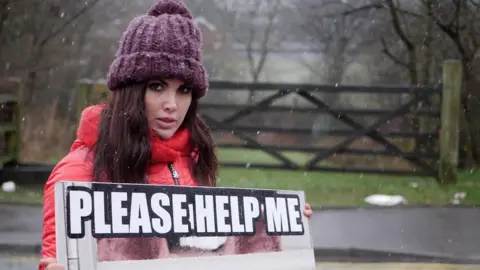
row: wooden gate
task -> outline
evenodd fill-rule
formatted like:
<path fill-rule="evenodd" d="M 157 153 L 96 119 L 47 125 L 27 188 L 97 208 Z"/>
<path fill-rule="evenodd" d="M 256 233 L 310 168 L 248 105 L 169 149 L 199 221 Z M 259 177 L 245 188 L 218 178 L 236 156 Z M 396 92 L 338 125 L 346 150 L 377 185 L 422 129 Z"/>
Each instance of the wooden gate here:
<path fill-rule="evenodd" d="M 458 136 L 460 107 L 461 65 L 459 61 L 445 61 L 442 85 L 428 86 L 367 86 L 249 83 L 211 81 L 208 95 L 201 99 L 199 115 L 211 126 L 219 150 L 221 166 L 245 168 L 366 173 L 433 176 L 443 182 L 455 182 L 458 163 Z M 79 83 L 77 110 L 79 116 L 82 109 L 106 97 L 107 89 L 104 82 L 84 80 Z M 257 157 L 258 153 L 265 154 L 261 159 Z M 265 156 L 271 159 L 265 162 Z"/>
<path fill-rule="evenodd" d="M 227 82 L 211 82 L 207 101 L 202 102 L 201 115 L 217 135 L 216 140 L 220 148 L 249 149 L 261 150 L 281 162 L 276 164 L 246 161 L 242 162 L 220 160 L 223 166 L 238 167 L 318 171 L 331 171 L 391 174 L 407 174 L 437 176 L 437 170 L 435 164 L 438 159 L 438 135 L 440 115 L 439 107 L 441 95 L 441 87 L 425 87 L 371 86 L 365 87 L 355 86 L 235 83 Z M 341 154 L 360 157 L 372 156 L 386 158 L 398 163 L 399 158 L 409 163 L 401 168 L 383 168 L 368 166 L 360 168 L 353 166 L 330 166 L 328 162 L 320 163 Z M 331 94 L 355 101 L 365 95 L 369 97 L 348 108 L 334 108 L 321 98 L 321 94 Z M 316 131 L 312 127 L 316 123 L 299 124 L 307 118 L 313 121 L 325 113 L 348 128 L 335 128 L 321 127 Z M 396 95 L 397 107 L 373 106 L 368 105 L 392 95 Z M 302 164 L 283 153 L 291 151 L 308 153 L 314 155 Z M 429 130 L 420 131 L 412 129 L 409 121 L 413 120 L 430 126 Z M 263 97 L 255 102 L 248 102 L 248 97 L 257 92 L 261 92 Z M 270 114 L 281 120 L 271 124 L 267 124 L 269 117 L 264 114 Z M 350 147 L 355 141 L 359 146 L 358 140 L 366 142 L 364 147 Z M 259 135 L 266 133 L 270 135 L 262 140 Z M 362 121 L 362 118 L 378 118 L 371 121 Z M 419 142 L 424 142 L 423 148 L 416 146 Z M 296 143 L 285 143 L 289 138 Z M 277 105 L 280 101 L 286 99 L 282 105 Z M 292 96 L 302 99 L 304 101 L 296 100 Z M 277 143 L 272 143 L 277 135 Z M 305 139 L 309 136 L 314 138 Z M 309 144 L 304 141 L 309 140 Z"/>

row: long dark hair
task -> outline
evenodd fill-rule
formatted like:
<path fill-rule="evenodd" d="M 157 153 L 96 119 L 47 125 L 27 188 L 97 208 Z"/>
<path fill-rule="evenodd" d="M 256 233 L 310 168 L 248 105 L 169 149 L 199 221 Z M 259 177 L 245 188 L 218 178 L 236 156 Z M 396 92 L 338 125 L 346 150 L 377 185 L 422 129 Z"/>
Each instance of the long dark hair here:
<path fill-rule="evenodd" d="M 145 183 L 145 174 L 151 160 L 151 149 L 148 135 L 149 129 L 144 100 L 144 96 L 146 92 L 146 85 L 137 85 L 112 91 L 102 114 L 99 129 L 98 140 L 94 149 L 94 165 L 93 176 L 96 181 L 112 181 L 128 183 Z M 197 113 L 198 105 L 198 100 L 194 97 L 184 120 L 180 128 L 187 127 L 190 131 L 190 142 L 195 155 L 191 158 L 190 171 L 200 185 L 207 186 L 215 186 L 218 164 L 212 135 L 208 127 L 200 118 Z"/>

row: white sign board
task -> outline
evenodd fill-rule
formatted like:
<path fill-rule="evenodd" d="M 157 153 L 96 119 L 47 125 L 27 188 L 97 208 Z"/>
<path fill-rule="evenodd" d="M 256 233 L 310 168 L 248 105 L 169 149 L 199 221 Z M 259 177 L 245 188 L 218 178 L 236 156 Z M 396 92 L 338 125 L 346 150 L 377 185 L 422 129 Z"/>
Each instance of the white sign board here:
<path fill-rule="evenodd" d="M 56 186 L 56 223 L 57 259 L 59 263 L 66 265 L 66 270 L 107 270 L 156 269 L 171 270 L 177 269 L 216 270 L 232 269 L 270 270 L 311 270 L 316 269 L 308 220 L 302 213 L 305 206 L 304 193 L 299 191 L 169 186 L 138 184 L 93 183 L 77 182 L 59 182 Z"/>

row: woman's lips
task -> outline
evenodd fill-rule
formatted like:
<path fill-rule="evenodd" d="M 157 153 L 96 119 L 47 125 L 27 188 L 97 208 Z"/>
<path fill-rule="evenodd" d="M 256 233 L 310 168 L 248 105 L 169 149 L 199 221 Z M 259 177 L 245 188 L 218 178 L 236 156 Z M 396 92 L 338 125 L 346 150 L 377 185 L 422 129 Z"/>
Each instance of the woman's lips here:
<path fill-rule="evenodd" d="M 171 128 L 175 126 L 175 122 L 176 122 L 174 118 L 168 117 L 165 117 L 161 118 L 157 118 L 156 120 L 159 127 L 163 129 L 167 129 Z"/>

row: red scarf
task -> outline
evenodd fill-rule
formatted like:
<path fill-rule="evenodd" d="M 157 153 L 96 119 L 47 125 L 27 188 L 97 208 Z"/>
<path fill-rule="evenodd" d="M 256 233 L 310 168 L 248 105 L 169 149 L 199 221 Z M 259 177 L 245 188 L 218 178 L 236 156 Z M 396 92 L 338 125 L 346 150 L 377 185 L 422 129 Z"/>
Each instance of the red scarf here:
<path fill-rule="evenodd" d="M 162 163 L 173 162 L 182 156 L 187 156 L 191 154 L 191 150 L 189 142 L 190 136 L 190 131 L 186 128 L 178 130 L 172 137 L 167 140 L 163 140 L 150 129 L 149 136 L 152 154 L 152 163 Z M 77 131 L 77 137 L 70 150 L 72 151 L 81 146 L 85 146 L 90 147 L 94 146 L 98 139 L 98 132 L 100 120 L 104 105 L 96 105 L 85 108 L 82 114 Z"/>

